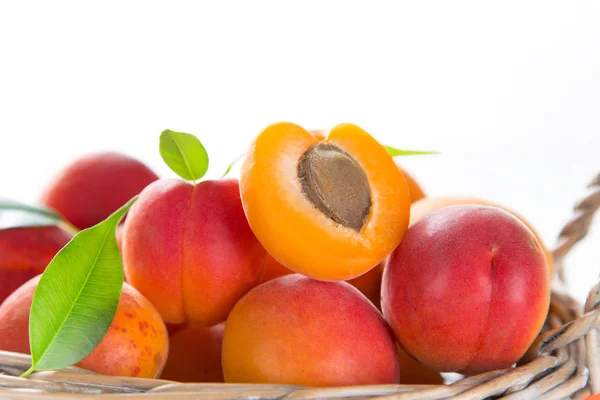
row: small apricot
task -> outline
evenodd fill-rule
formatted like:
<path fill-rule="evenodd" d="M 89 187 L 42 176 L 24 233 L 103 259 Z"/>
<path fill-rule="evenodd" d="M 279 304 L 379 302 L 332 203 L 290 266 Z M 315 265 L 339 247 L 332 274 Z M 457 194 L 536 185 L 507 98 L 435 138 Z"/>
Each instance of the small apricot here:
<path fill-rule="evenodd" d="M 355 287 L 379 309 L 380 307 L 380 297 L 382 276 L 385 262 L 380 262 L 377 266 L 366 273 L 350 280 L 345 281 Z"/>
<path fill-rule="evenodd" d="M 98 346 L 85 358 L 75 365 L 79 367 L 107 375 L 134 377 L 155 378 L 159 376 L 167 360 L 169 344 L 166 328 L 158 313 L 146 298 L 131 286 L 125 283 L 123 287 L 115 316 L 106 334 Z M 14 292 L 0 307 L 0 350 L 30 354 L 29 339 L 29 314 L 35 290 L 41 275 L 30 280 Z"/>
<path fill-rule="evenodd" d="M 421 199 L 426 197 L 425 193 L 419 184 L 412 175 L 408 173 L 405 169 L 398 165 L 398 167 L 402 173 L 406 181 L 409 191 L 411 200 L 411 204 Z"/>
<path fill-rule="evenodd" d="M 348 280 L 363 274 L 381 262 L 400 242 L 408 226 L 410 202 L 409 190 L 402 174 L 385 148 L 362 129 L 352 124 L 342 124 L 333 128 L 326 136 L 322 133 L 312 133 L 293 123 L 278 123 L 268 127 L 255 139 L 242 166 L 240 185 L 242 203 L 250 226 L 265 249 L 279 262 L 291 270 L 319 280 Z"/>
<path fill-rule="evenodd" d="M 399 369 L 395 341 L 389 328 L 376 308 L 355 288 L 344 282 L 325 282 L 313 280 L 298 274 L 280 277 L 254 288 L 235 305 L 226 322 L 223 343 L 222 363 L 225 381 L 229 383 L 274 383 L 313 386 L 329 386 L 398 383 Z"/>
<path fill-rule="evenodd" d="M 182 382 L 195 382 L 218 383 L 224 382 L 221 359 L 223 336 L 225 326 L 223 322 L 212 327 L 201 327 L 189 325 L 183 326 L 170 334 L 169 358 L 160 379 Z"/>

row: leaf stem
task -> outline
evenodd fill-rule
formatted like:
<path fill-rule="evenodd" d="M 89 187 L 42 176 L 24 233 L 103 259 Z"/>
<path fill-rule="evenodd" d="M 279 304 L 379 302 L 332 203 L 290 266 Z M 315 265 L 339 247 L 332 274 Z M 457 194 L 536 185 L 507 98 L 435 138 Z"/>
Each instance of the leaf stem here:
<path fill-rule="evenodd" d="M 33 365 L 19 377 L 24 378 L 25 378 L 32 374 L 35 370 L 35 364 L 31 364 Z"/>
<path fill-rule="evenodd" d="M 60 227 L 68 232 L 73 234 L 74 235 L 80 231 L 79 229 L 67 221 L 65 220 L 64 220 L 59 223 L 59 227 Z"/>
<path fill-rule="evenodd" d="M 246 153 L 242 153 L 233 160 L 228 166 L 226 170 L 221 177 L 221 179 L 225 178 L 229 173 L 233 167 Z"/>

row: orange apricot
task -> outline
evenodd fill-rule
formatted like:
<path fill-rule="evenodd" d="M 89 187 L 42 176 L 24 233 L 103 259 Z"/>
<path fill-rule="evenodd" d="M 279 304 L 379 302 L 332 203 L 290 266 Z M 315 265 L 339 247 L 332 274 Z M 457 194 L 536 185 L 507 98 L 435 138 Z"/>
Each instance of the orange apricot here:
<path fill-rule="evenodd" d="M 202 327 L 190 325 L 183 326 L 170 334 L 170 345 L 168 361 L 162 374 L 161 379 L 183 382 L 195 382 L 218 383 L 224 382 L 221 361 L 222 342 L 225 325 L 221 323 L 212 327 Z"/>
<path fill-rule="evenodd" d="M 294 273 L 294 272 L 284 266 L 272 257 L 272 256 L 266 252 L 264 262 L 264 273 L 260 282 L 261 284 L 282 276 Z"/>
<path fill-rule="evenodd" d="M 254 288 L 235 305 L 226 322 L 223 343 L 222 362 L 225 381 L 229 383 L 274 383 L 313 386 L 328 386 L 397 383 L 399 378 L 399 367 L 394 338 L 388 326 L 377 309 L 355 288 L 344 282 L 325 282 L 313 280 L 298 274 L 281 277 Z"/>
<path fill-rule="evenodd" d="M 377 266 L 366 273 L 348 281 L 347 282 L 358 289 L 363 294 L 379 309 L 380 307 L 380 297 L 382 277 L 385 262 L 380 262 Z"/>
<path fill-rule="evenodd" d="M 167 360 L 169 346 L 166 328 L 159 314 L 149 301 L 134 288 L 125 283 L 123 287 L 115 316 L 105 336 L 96 348 L 86 357 L 77 364 L 79 367 L 107 375 L 134 377 L 155 378 L 159 376 Z M 14 292 L 0 307 L 0 350 L 30 354 L 29 339 L 29 315 L 34 293 L 41 275 L 30 280 Z"/>
<path fill-rule="evenodd" d="M 442 208 L 455 205 L 465 205 L 469 204 L 493 206 L 508 212 L 516 217 L 529 228 L 541 246 L 547 263 L 550 277 L 554 277 L 554 261 L 551 253 L 545 245 L 539 235 L 530 223 L 523 217 L 514 211 L 508 208 L 485 199 L 474 197 L 448 196 L 442 196 L 440 197 L 427 197 L 412 204 L 410 214 L 410 226 L 414 225 L 416 222 L 426 215 Z"/>
<path fill-rule="evenodd" d="M 411 200 L 411 204 L 425 197 L 426 197 L 425 193 L 421 187 L 411 174 L 410 174 L 403 168 L 398 165 L 398 167 L 404 176 L 409 190 Z"/>
<path fill-rule="evenodd" d="M 241 171 L 240 188 L 243 206 L 251 228 L 263 246 L 277 261 L 294 271 L 319 280 L 347 280 L 361 275 L 377 265 L 400 243 L 408 226 L 410 203 L 409 191 L 400 171 L 386 149 L 361 128 L 351 124 L 340 124 L 324 135 L 311 133 L 297 125 L 283 122 L 272 125 L 259 134 L 250 148 Z"/>

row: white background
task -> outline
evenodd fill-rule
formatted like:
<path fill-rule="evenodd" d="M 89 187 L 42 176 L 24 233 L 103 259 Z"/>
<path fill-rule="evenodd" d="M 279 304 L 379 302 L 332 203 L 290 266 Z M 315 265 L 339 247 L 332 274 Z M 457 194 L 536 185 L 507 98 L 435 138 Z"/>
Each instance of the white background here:
<path fill-rule="evenodd" d="M 158 153 L 158 135 L 166 128 L 198 134 L 211 155 L 210 177 L 218 177 L 232 158 L 243 152 L 255 134 L 270 123 L 286 119 L 311 128 L 327 128 L 344 121 L 357 123 L 383 142 L 400 148 L 438 150 L 442 155 L 407 158 L 402 162 L 431 195 L 456 194 L 481 196 L 509 206 L 526 215 L 550 246 L 588 182 L 600 169 L 600 1 L 490 2 L 454 2 L 445 1 L 395 2 L 372 1 L 356 2 L 199 2 L 165 1 L 159 4 L 147 1 L 53 2 L 0 2 L 0 196 L 33 203 L 60 167 L 83 153 L 101 150 L 118 150 L 143 160 L 162 176 L 174 176 L 163 164 Z M 599 274 L 600 227 L 569 259 L 571 289 L 581 300 Z"/>

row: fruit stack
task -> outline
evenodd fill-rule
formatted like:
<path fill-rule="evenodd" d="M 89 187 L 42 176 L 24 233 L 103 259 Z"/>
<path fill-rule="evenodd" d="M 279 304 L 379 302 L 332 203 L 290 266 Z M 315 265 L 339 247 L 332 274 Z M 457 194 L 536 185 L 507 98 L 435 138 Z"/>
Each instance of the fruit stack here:
<path fill-rule="evenodd" d="M 570 357 L 542 352 L 544 345 L 564 335 L 562 346 L 595 332 L 595 300 L 587 306 L 586 323 L 578 320 L 565 330 L 559 325 L 582 315 L 568 298 L 555 295 L 552 304 L 568 301 L 572 317 L 548 317 L 555 260 L 529 222 L 510 209 L 476 197 L 427 197 L 417 182 L 393 161 L 396 150 L 382 145 L 362 129 L 352 124 L 341 124 L 327 132 L 307 130 L 293 123 L 277 123 L 260 132 L 245 155 L 239 179 L 201 180 L 208 167 L 208 157 L 200 142 L 192 135 L 166 130 L 160 137 L 160 154 L 180 179 L 161 179 L 139 161 L 114 152 L 85 156 L 65 168 L 42 194 L 41 203 L 58 216 L 54 224 L 0 225 L 0 350 L 32 354 L 32 366 L 25 374 L 74 365 L 106 375 L 190 382 L 291 385 L 264 387 L 288 392 L 303 387 L 342 387 L 383 384 L 358 392 L 329 392 L 337 397 L 378 395 L 428 390 L 443 399 L 488 384 L 479 398 L 528 390 L 531 396 L 560 388 L 561 379 L 544 387 L 541 382 Z M 588 204 L 583 214 L 589 223 L 563 232 L 568 248 L 584 236 L 600 200 Z M 540 354 L 555 360 L 553 365 L 515 368 Z M 590 360 L 582 361 L 581 354 L 564 381 L 574 374 L 575 366 L 594 369 Z M 498 383 L 496 376 L 509 377 L 529 367 L 529 375 Z M 590 394 L 587 380 L 568 393 Z"/>

